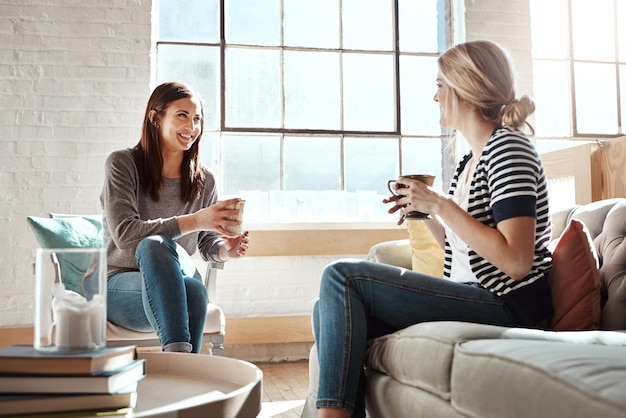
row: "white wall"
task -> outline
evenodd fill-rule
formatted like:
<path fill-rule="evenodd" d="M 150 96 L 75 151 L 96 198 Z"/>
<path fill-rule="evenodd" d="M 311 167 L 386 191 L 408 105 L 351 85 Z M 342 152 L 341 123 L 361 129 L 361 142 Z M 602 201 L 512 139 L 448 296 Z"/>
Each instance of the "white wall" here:
<path fill-rule="evenodd" d="M 145 104 L 150 92 L 151 0 L 0 0 L 0 231 L 0 326 L 32 325 L 34 277 L 32 270 L 33 252 L 37 244 L 26 222 L 27 215 L 45 216 L 50 212 L 93 213 L 100 211 L 98 198 L 103 177 L 102 168 L 106 155 L 113 150 L 134 145 L 137 141 Z M 216 302 L 222 306 L 227 316 L 265 316 L 309 313 L 317 292 L 321 270 L 333 257 L 316 256 L 312 257 L 257 257 L 230 262 L 219 277 Z M 466 0 L 466 31 L 468 39 L 487 38 L 500 42 L 511 50 L 520 71 L 520 92 L 532 92 L 527 0 Z"/>
<path fill-rule="evenodd" d="M 46 216 L 50 212 L 97 213 L 100 209 L 98 198 L 103 178 L 103 163 L 107 154 L 115 149 L 131 146 L 137 141 L 145 103 L 150 92 L 151 0 L 47 0 L 2 0 L 0 5 L 0 227 L 3 236 L 0 245 L 0 326 L 31 324 L 34 282 L 32 270 L 33 250 L 37 245 L 25 219 L 27 215 Z"/>

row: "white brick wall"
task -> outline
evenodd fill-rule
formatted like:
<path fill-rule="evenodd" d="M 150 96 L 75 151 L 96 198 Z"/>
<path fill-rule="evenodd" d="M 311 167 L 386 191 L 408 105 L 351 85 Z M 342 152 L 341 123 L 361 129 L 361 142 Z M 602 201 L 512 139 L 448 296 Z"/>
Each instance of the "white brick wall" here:
<path fill-rule="evenodd" d="M 227 316 L 273 316 L 310 314 L 318 293 L 321 274 L 326 265 L 341 257 L 323 256 L 299 256 L 297 257 L 249 257 L 228 262 L 223 270 L 218 273 L 216 302 L 223 309 Z M 353 257 L 364 258 L 364 256 L 351 256 Z"/>
<path fill-rule="evenodd" d="M 146 99 L 150 91 L 151 1 L 113 0 L 63 1 L 1 0 L 0 5 L 0 225 L 3 237 L 0 246 L 0 326 L 31 324 L 34 282 L 32 270 L 33 250 L 37 244 L 26 222 L 26 215 L 46 216 L 50 212 L 96 213 L 99 209 L 98 198 L 102 182 L 104 157 L 112 150 L 133 145 L 137 140 Z"/>
<path fill-rule="evenodd" d="M 145 104 L 150 92 L 151 0 L 0 0 L 0 231 L 0 326 L 30 325 L 32 321 L 34 278 L 32 271 L 33 251 L 37 244 L 25 220 L 27 215 L 46 216 L 50 212 L 93 213 L 99 211 L 98 197 L 102 180 L 102 165 L 107 154 L 113 150 L 134 145 L 137 141 Z M 249 258 L 230 262 L 219 276 L 216 300 L 229 316 L 284 315 L 309 313 L 316 295 L 323 266 L 335 258 L 318 256 L 314 257 L 275 257 Z M 508 47 L 514 56 L 520 77 L 519 90 L 527 93 L 532 91 L 527 0 L 465 0 L 467 39 L 490 38 Z"/>
<path fill-rule="evenodd" d="M 466 40 L 487 39 L 494 40 L 509 50 L 512 56 L 517 74 L 517 90 L 519 95 L 524 94 L 531 96 L 533 91 L 532 68 L 529 5 L 529 0 L 465 0 L 466 13 L 465 18 Z"/>

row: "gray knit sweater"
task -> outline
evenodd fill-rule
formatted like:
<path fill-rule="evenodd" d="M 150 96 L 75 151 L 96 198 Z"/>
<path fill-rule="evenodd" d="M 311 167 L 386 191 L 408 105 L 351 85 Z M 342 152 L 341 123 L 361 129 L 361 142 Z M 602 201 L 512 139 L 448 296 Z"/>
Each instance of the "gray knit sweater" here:
<path fill-rule="evenodd" d="M 176 216 L 191 213 L 214 204 L 218 200 L 214 177 L 205 167 L 205 181 L 197 199 L 190 203 L 182 201 L 180 197 L 180 179 L 164 179 L 159 202 L 154 201 L 139 184 L 139 175 L 130 148 L 111 153 L 105 161 L 105 179 L 100 199 L 103 210 L 103 229 L 104 243 L 107 249 L 108 267 L 108 274 L 125 270 L 138 270 L 135 255 L 136 246 L 144 238 L 151 235 L 163 235 L 177 241 L 189 254 L 193 254 L 197 248 L 205 260 L 219 266 L 222 262 L 219 257 L 219 249 L 224 243 L 216 231 L 194 232 L 181 236 Z"/>

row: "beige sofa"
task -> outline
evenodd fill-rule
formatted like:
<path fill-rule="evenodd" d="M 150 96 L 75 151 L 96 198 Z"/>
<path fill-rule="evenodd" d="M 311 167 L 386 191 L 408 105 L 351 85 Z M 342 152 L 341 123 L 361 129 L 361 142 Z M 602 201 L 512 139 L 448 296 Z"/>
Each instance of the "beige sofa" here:
<path fill-rule="evenodd" d="M 553 237 L 558 237 L 572 218 L 579 219 L 587 226 L 601 261 L 600 276 L 602 284 L 602 323 L 605 330 L 560 332 L 513 328 L 506 328 L 459 322 L 435 322 L 418 324 L 372 341 L 366 359 L 366 401 L 368 416 L 372 418 L 467 417 L 493 418 L 522 417 L 543 418 L 599 417 L 608 418 L 626 417 L 626 333 L 620 331 L 626 328 L 626 199 L 611 199 L 573 208 L 553 215 Z M 408 242 L 380 243 L 372 249 L 369 256 L 373 261 L 411 266 Z M 310 386 L 302 417 L 309 418 L 317 416 L 315 405 L 318 369 L 316 352 L 313 345 L 310 360 Z"/>

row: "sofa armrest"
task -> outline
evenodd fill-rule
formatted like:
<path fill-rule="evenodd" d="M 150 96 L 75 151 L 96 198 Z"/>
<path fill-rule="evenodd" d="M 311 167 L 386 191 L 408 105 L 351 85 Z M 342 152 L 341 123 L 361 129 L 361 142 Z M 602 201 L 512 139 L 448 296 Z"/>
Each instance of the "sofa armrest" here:
<path fill-rule="evenodd" d="M 408 269 L 412 269 L 412 254 L 409 239 L 405 239 L 403 240 L 397 240 L 381 242 L 372 246 L 367 256 L 367 260 L 396 266 Z"/>

